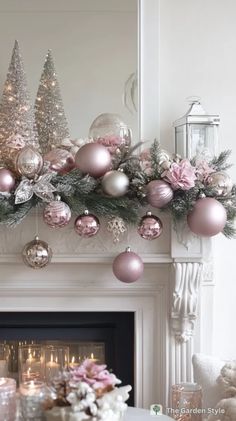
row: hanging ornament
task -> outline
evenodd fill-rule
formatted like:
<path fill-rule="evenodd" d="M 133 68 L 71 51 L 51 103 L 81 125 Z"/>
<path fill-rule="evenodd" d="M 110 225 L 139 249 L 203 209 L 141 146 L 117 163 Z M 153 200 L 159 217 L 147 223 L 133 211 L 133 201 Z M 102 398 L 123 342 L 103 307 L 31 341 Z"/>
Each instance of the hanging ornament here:
<path fill-rule="evenodd" d="M 154 180 L 150 182 L 149 182 L 147 186 L 147 200 L 150 205 L 156 208 L 162 208 L 166 206 L 173 198 L 173 191 L 169 184 L 167 182 L 160 180 Z"/>
<path fill-rule="evenodd" d="M 120 239 L 120 235 L 124 234 L 127 230 L 126 224 L 125 224 L 124 220 L 120 217 L 113 217 L 112 219 L 108 220 L 107 225 L 107 231 L 113 235 L 113 241 L 115 244 L 119 242 Z"/>
<path fill-rule="evenodd" d="M 16 168 L 19 173 L 23 176 L 28 177 L 26 178 L 33 179 L 36 175 L 40 174 L 41 171 L 43 167 L 43 159 L 41 155 L 35 150 L 30 146 L 26 146 L 28 147 L 23 148 L 19 153 L 16 160 Z"/>
<path fill-rule="evenodd" d="M 128 247 L 125 252 L 120 253 L 114 260 L 113 263 L 113 272 L 116 277 L 116 278 L 125 283 L 132 283 L 136 281 L 142 276 L 144 267 L 142 259 L 136 253 L 132 252 L 131 251 L 130 247 Z"/>
<path fill-rule="evenodd" d="M 52 178 L 55 175 L 52 173 L 47 173 L 38 177 L 34 180 L 28 180 L 27 178 L 23 178 L 19 185 L 15 191 L 15 204 L 19 204 L 24 203 L 28 201 L 32 198 L 34 194 L 44 201 L 46 202 L 50 202 L 54 200 L 54 194 L 53 194 L 56 190 L 54 186 L 50 183 Z"/>
<path fill-rule="evenodd" d="M 215 193 L 219 196 L 227 196 L 231 193 L 233 186 L 233 182 L 229 175 L 222 171 L 221 172 L 217 172 L 210 174 L 207 180 L 207 185 L 214 189 Z"/>
<path fill-rule="evenodd" d="M 60 200 L 60 196 L 57 196 L 56 200 L 55 200 L 51 202 L 44 208 L 43 215 L 43 219 L 46 224 L 52 228 L 61 228 L 65 226 L 70 222 L 71 216 L 71 211 L 68 205 L 62 201 Z"/>
<path fill-rule="evenodd" d="M 93 139 L 97 143 L 101 144 L 107 148 L 111 155 L 122 153 L 129 150 L 131 142 L 131 131 L 123 121 L 119 115 L 110 113 L 103 113 L 96 118 L 93 122 L 90 128 L 89 133 L 89 137 Z"/>
<path fill-rule="evenodd" d="M 44 241 L 39 240 L 39 236 L 36 236 L 34 240 L 26 244 L 22 252 L 22 257 L 25 264 L 29 267 L 35 269 L 39 269 L 44 267 L 50 263 L 52 256 L 52 251 L 49 245 Z"/>
<path fill-rule="evenodd" d="M 152 214 L 151 212 L 147 212 L 145 216 L 143 216 L 139 224 L 138 228 L 138 232 L 140 236 L 144 239 L 149 240 L 153 240 L 157 238 L 162 234 L 163 226 L 162 222 L 161 221 L 157 216 L 153 215 Z"/>
<path fill-rule="evenodd" d="M 75 163 L 77 168 L 81 170 L 82 173 L 87 174 L 95 178 L 98 178 L 104 175 L 108 171 L 110 170 L 111 166 L 111 156 L 108 150 L 102 145 L 95 143 L 88 143 L 81 147 L 76 154 L 75 159 Z"/>
<path fill-rule="evenodd" d="M 0 168 L 0 193 L 10 193 L 13 188 L 14 188 L 15 184 L 15 179 L 12 173 L 8 169 L 4 168 Z"/>
<path fill-rule="evenodd" d="M 104 193 L 108 194 L 109 196 L 118 197 L 125 195 L 128 189 L 129 185 L 129 179 L 126 174 L 119 170 L 111 170 L 113 171 L 108 171 L 104 176 L 102 180 L 102 186 Z"/>
<path fill-rule="evenodd" d="M 84 238 L 87 238 L 95 236 L 98 232 L 100 228 L 100 223 L 98 219 L 95 215 L 91 214 L 90 214 L 88 210 L 85 210 L 84 214 L 78 216 L 75 221 L 74 228 L 76 233 L 80 236 Z"/>
<path fill-rule="evenodd" d="M 189 227 L 192 232 L 200 236 L 210 237 L 218 234 L 223 230 L 227 220 L 227 215 L 226 211 L 224 207 L 220 202 L 213 198 L 206 197 L 197 200 L 192 211 L 188 214 L 187 221 Z"/>
<path fill-rule="evenodd" d="M 54 148 L 45 155 L 44 156 L 44 161 L 49 162 L 49 168 L 53 171 L 57 172 L 57 173 L 62 175 L 67 173 L 71 171 L 75 167 L 75 163 L 73 155 L 68 151 L 64 149 Z"/>

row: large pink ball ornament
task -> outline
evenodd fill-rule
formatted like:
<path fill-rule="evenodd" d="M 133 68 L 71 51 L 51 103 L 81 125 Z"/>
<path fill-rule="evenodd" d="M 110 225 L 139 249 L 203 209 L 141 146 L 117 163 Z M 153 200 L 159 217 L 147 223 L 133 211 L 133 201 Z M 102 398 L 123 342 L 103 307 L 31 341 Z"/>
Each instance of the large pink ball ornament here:
<path fill-rule="evenodd" d="M 98 178 L 102 176 L 111 169 L 111 156 L 109 152 L 105 146 L 95 143 L 88 143 L 81 147 L 78 151 L 75 157 L 75 162 L 76 166 L 82 173 L 87 174 L 95 178 Z"/>
<path fill-rule="evenodd" d="M 166 206 L 173 198 L 173 191 L 169 184 L 164 181 L 160 180 L 154 180 L 150 182 L 149 182 L 147 186 L 147 197 L 148 203 L 152 206 L 156 208 L 162 208 Z"/>
<path fill-rule="evenodd" d="M 0 170 L 0 192 L 9 193 L 14 188 L 15 184 L 15 179 L 12 173 L 8 169 L 2 168 Z"/>
<path fill-rule="evenodd" d="M 68 151 L 63 149 L 57 148 L 55 148 L 48 152 L 44 157 L 44 161 L 46 161 L 50 163 L 50 169 L 62 175 L 67 173 L 74 169 L 75 165 L 75 163 L 73 155 Z"/>
<path fill-rule="evenodd" d="M 193 209 L 189 214 L 187 218 L 187 222 L 189 227 L 191 231 L 199 236 L 210 237 L 218 234 L 223 230 L 227 220 L 227 216 L 226 211 L 222 204 L 214 198 L 202 198 L 198 199 Z"/>
<path fill-rule="evenodd" d="M 131 283 L 135 282 L 142 276 L 144 267 L 142 259 L 136 253 L 132 252 L 131 252 L 130 248 L 127 248 L 125 252 L 120 253 L 114 260 L 113 263 L 113 272 L 117 279 L 125 283 Z"/>

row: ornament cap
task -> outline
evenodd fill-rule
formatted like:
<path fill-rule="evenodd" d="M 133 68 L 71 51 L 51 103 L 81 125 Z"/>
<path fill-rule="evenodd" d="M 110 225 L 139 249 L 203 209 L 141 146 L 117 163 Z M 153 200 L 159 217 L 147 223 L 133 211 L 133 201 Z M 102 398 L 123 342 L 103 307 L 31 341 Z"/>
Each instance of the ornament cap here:
<path fill-rule="evenodd" d="M 54 200 L 57 201 L 61 201 L 61 196 L 58 194 L 56 195 Z"/>
<path fill-rule="evenodd" d="M 89 210 L 87 208 L 84 212 L 84 215 L 88 215 L 89 214 Z"/>
<path fill-rule="evenodd" d="M 131 252 L 131 247 L 129 245 L 126 249 L 126 252 L 129 252 L 127 253 Z"/>
<path fill-rule="evenodd" d="M 35 235 L 35 239 L 34 237 L 35 241 L 39 241 L 39 236 L 37 235 Z"/>
<path fill-rule="evenodd" d="M 151 211 L 147 211 L 146 214 L 148 216 L 152 216 L 152 212 Z"/>

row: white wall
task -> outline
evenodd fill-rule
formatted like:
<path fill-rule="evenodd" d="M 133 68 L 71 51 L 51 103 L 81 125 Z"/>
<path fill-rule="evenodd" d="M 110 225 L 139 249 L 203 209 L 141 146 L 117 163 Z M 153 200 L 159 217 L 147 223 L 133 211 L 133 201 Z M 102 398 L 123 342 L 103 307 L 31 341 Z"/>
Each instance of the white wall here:
<path fill-rule="evenodd" d="M 219 113 L 221 118 L 221 134 L 220 149 L 232 149 L 231 161 L 236 163 L 236 133 L 235 128 L 236 114 L 236 0 L 160 0 L 161 4 L 160 53 L 161 119 L 161 139 L 170 149 L 174 148 L 172 123 L 175 119 L 183 115 L 189 106 L 185 99 L 191 95 L 199 95 L 205 108 L 211 113 Z M 236 240 L 227 240 L 220 234 L 214 241 L 215 275 L 216 284 L 215 295 L 213 353 L 224 358 L 236 358 L 236 334 L 234 326 L 236 318 Z M 236 167 L 230 171 L 236 183 Z M 207 318 L 207 307 L 205 313 Z"/>

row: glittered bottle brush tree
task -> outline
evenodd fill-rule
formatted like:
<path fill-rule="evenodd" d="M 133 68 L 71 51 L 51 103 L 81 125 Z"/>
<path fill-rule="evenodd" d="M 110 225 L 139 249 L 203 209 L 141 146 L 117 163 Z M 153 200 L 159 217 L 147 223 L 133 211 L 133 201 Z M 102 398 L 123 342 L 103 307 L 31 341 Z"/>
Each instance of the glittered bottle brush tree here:
<path fill-rule="evenodd" d="M 76 216 L 74 226 L 76 235 L 85 239 L 99 235 L 101 224 L 105 224 L 108 232 L 112 234 L 115 244 L 127 230 L 129 225 L 137 226 L 138 235 L 148 241 L 158 239 L 164 228 L 160 216 L 151 213 L 148 206 L 170 214 L 175 222 L 184 218 L 194 234 L 201 236 L 212 236 L 222 231 L 226 236 L 231 237 L 235 234 L 234 227 L 234 219 L 236 215 L 236 189 L 227 173 L 229 152 L 223 152 L 217 157 L 210 159 L 199 157 L 186 159 L 176 155 L 172 156 L 166 151 L 162 149 L 156 140 L 149 149 L 144 149 L 141 153 L 137 152 L 139 143 L 132 147 L 129 141 L 117 143 L 117 127 L 122 127 L 122 133 L 128 133 L 124 128 L 124 124 L 116 115 L 113 120 L 110 115 L 108 133 L 104 127 L 104 114 L 102 118 L 102 132 L 106 139 L 109 132 L 109 145 L 101 143 L 97 131 L 95 137 L 77 143 L 76 152 L 73 142 L 63 137 L 68 135 L 66 120 L 61 108 L 62 103 L 58 96 L 58 89 L 50 91 L 57 86 L 51 52 L 47 57 L 37 97 L 37 101 L 47 104 L 46 112 L 53 117 L 59 103 L 60 113 L 51 121 L 53 126 L 56 120 L 59 128 L 59 115 L 62 114 L 63 136 L 52 141 L 50 136 L 44 139 L 44 154 L 33 145 L 28 145 L 18 152 L 13 173 L 6 164 L 0 171 L 0 221 L 11 226 L 20 222 L 33 207 L 43 206 L 43 221 L 52 229 L 62 229 L 70 223 L 74 213 Z M 113 270 L 116 277 L 125 283 L 134 282 L 142 275 L 143 265 L 139 256 L 128 248 L 114 260 Z M 25 264 L 33 268 L 45 267 L 51 260 L 52 252 L 48 244 L 37 238 L 26 245 L 23 255 Z M 36 106 L 37 124 L 40 114 L 40 104 Z M 49 91 L 42 89 L 42 84 L 49 87 Z M 112 131 L 112 120 L 114 124 L 114 137 Z M 114 148 L 110 147 L 114 139 Z M 68 164 L 69 156 L 71 166 Z"/>

